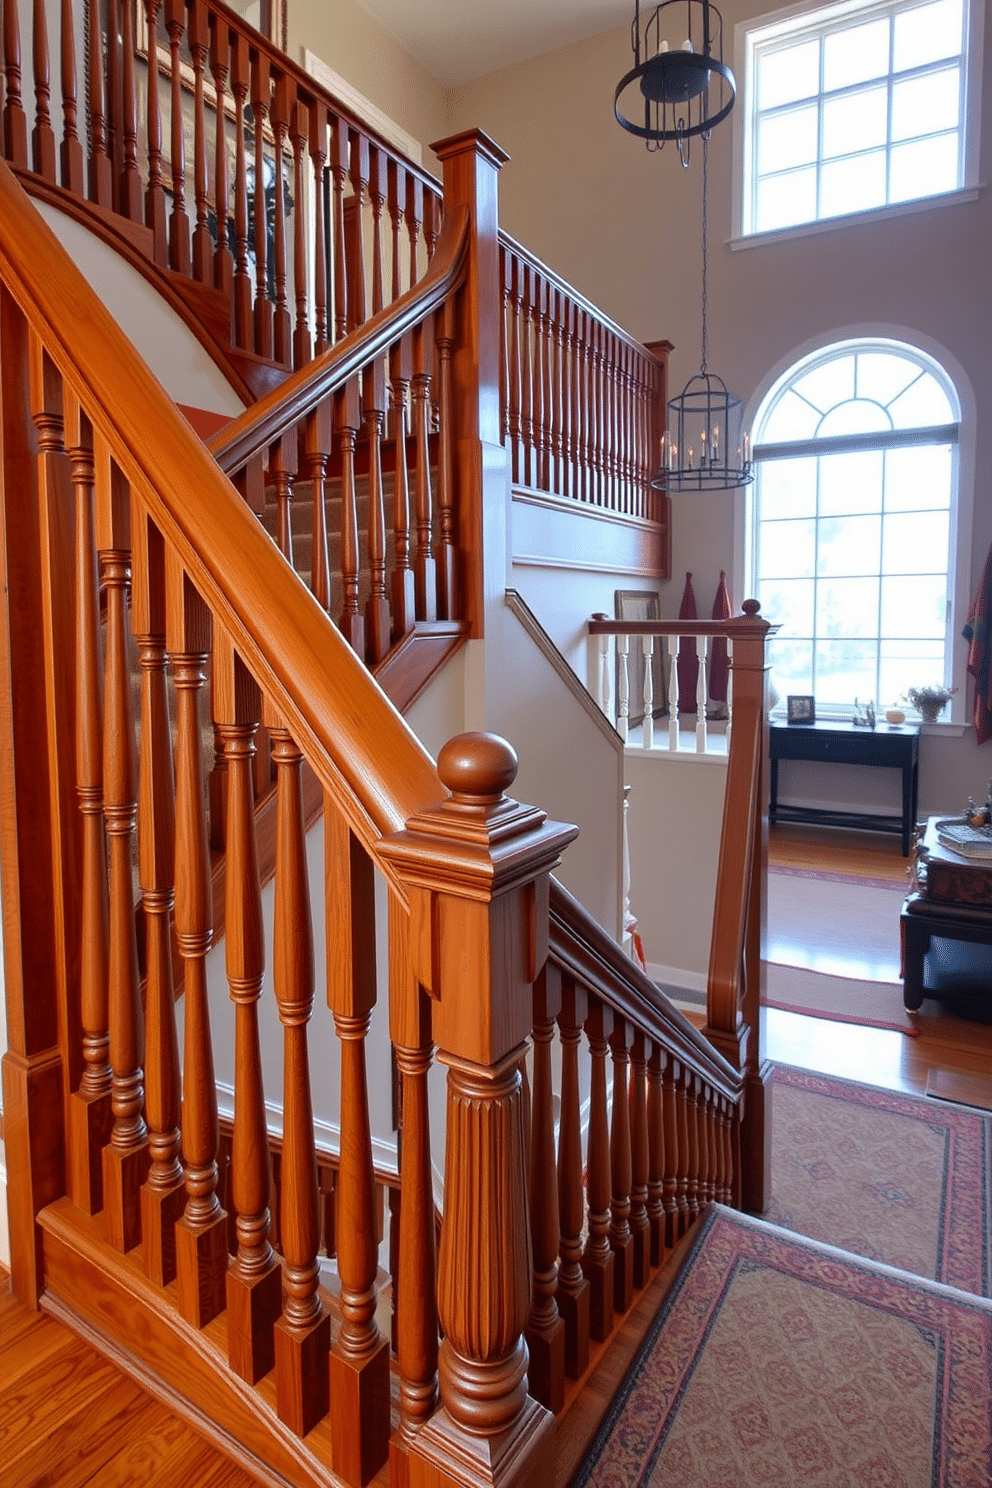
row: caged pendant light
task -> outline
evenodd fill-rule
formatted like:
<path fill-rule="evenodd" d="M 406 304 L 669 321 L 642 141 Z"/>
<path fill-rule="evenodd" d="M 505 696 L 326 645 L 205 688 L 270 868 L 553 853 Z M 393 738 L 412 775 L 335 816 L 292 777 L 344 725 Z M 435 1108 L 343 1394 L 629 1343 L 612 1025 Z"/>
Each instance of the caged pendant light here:
<path fill-rule="evenodd" d="M 648 149 L 662 150 L 665 141 L 675 141 L 683 166 L 688 165 L 691 137 L 705 135 L 732 111 L 736 95 L 736 81 L 722 54 L 722 21 L 719 11 L 706 0 L 666 0 L 642 14 L 639 0 L 635 0 L 631 39 L 635 66 L 617 83 L 614 99 L 615 116 L 623 128 L 645 140 Z"/>

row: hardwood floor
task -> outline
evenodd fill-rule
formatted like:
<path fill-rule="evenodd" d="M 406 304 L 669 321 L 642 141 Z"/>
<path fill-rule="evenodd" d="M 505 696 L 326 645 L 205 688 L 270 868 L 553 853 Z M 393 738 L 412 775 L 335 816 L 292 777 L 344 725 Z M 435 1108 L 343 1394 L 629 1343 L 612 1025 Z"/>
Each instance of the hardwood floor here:
<path fill-rule="evenodd" d="M 45 1313 L 34 1313 L 11 1295 L 8 1274 L 0 1266 L 0 1488 L 152 1488 L 261 1488 L 256 1478 L 243 1471 L 90 1346 Z"/>
<path fill-rule="evenodd" d="M 925 1001 L 920 1019 L 921 1035 L 914 1039 L 894 1031 L 867 1028 L 770 1009 L 766 1010 L 762 1044 L 773 1061 L 899 1090 L 925 1094 L 930 1082 L 946 1096 L 966 1101 L 980 1099 L 984 1091 L 992 1104 L 992 1018 L 985 1024 L 952 1015 L 937 1002 Z M 902 858 L 897 837 L 784 824 L 769 829 L 769 863 L 784 866 L 847 873 L 905 883 L 907 859 Z M 811 937 L 816 933 L 815 918 L 810 925 Z"/>

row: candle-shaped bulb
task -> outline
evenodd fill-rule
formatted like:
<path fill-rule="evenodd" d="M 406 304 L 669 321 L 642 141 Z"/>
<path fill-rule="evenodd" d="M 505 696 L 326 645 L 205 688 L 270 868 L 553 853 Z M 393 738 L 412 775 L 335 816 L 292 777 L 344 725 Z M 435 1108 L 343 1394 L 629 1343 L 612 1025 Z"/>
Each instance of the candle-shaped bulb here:
<path fill-rule="evenodd" d="M 659 42 L 658 49 L 658 53 L 659 55 L 667 53 L 669 49 L 669 45 L 667 39 L 663 39 Z"/>
<path fill-rule="evenodd" d="M 687 39 L 687 40 L 683 42 L 681 49 L 686 52 L 693 52 L 693 47 L 691 39 Z"/>
<path fill-rule="evenodd" d="M 749 462 L 749 437 L 746 432 L 743 437 L 744 447 L 744 462 L 746 466 Z"/>
<path fill-rule="evenodd" d="M 711 457 L 713 464 L 717 463 L 719 456 L 719 427 L 714 424 L 711 434 Z"/>

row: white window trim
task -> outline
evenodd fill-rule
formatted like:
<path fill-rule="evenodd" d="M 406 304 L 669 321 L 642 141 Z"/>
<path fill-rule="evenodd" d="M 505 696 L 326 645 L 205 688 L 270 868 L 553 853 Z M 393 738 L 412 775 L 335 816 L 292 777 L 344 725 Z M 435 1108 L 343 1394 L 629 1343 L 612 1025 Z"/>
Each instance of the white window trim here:
<path fill-rule="evenodd" d="M 961 732 L 968 724 L 967 700 L 968 694 L 967 647 L 960 634 L 972 600 L 972 537 L 976 474 L 977 406 L 971 380 L 958 359 L 943 344 L 909 327 L 879 323 L 842 326 L 807 340 L 783 355 L 755 389 L 744 409 L 743 427 L 754 428 L 763 405 L 789 371 L 805 360 L 840 343 L 878 340 L 900 343 L 918 351 L 938 363 L 954 385 L 961 409 L 957 447 L 956 530 L 948 571 L 948 594 L 951 604 L 951 686 L 957 689 L 949 703 L 947 721 L 924 726 L 923 732 Z M 750 596 L 754 591 L 754 485 L 738 488 L 734 512 L 733 571 L 739 592 Z"/>
<path fill-rule="evenodd" d="M 863 11 L 869 15 L 872 7 L 863 0 L 840 0 L 835 6 L 825 5 L 823 0 L 799 0 L 790 6 L 736 23 L 734 30 L 734 73 L 739 87 L 739 103 L 733 114 L 733 182 L 731 247 L 738 248 L 847 227 L 861 222 L 931 210 L 937 206 L 975 199 L 982 188 L 979 177 L 985 5 L 984 0 L 965 0 L 966 54 L 964 116 L 964 152 L 963 183 L 956 192 L 890 204 L 839 217 L 822 218 L 761 233 L 744 233 L 744 191 L 751 177 L 751 139 L 749 100 L 753 95 L 752 36 L 755 32 L 786 31 L 802 16 L 829 9 L 834 18 Z"/>

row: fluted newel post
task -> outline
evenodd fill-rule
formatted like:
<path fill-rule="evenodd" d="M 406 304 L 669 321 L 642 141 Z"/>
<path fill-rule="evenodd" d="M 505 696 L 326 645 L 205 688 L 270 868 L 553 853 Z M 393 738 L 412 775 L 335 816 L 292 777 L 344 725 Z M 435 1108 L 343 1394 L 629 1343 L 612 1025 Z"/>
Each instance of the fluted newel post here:
<path fill-rule="evenodd" d="M 771 1067 L 760 1046 L 759 1010 L 766 915 L 765 889 L 767 854 L 767 674 L 766 639 L 772 627 L 760 615 L 757 600 L 746 600 L 742 615 L 727 623 L 727 634 L 731 642 L 732 725 L 708 978 L 706 1035 L 734 1068 L 745 1073 L 744 1122 L 735 1125 L 733 1139 L 740 1144 L 740 1194 L 734 1197 L 749 1211 L 762 1213 L 770 1197 Z"/>
<path fill-rule="evenodd" d="M 519 804 L 503 795 L 516 776 L 516 756 L 504 740 L 473 733 L 450 741 L 440 752 L 437 769 L 450 798 L 408 820 L 406 830 L 383 844 L 409 890 L 411 940 L 417 976 L 433 997 L 434 1035 L 448 1075 L 444 1221 L 439 1262 L 438 1313 L 444 1336 L 440 1351 L 441 1407 L 415 1437 L 410 1456 L 410 1481 L 414 1488 L 443 1485 L 546 1485 L 554 1471 L 552 1418 L 527 1392 L 527 1350 L 523 1335 L 529 1314 L 531 1265 L 521 1066 L 532 1024 L 532 985 L 547 956 L 548 875 L 575 829 L 545 822 L 544 812 Z"/>
<path fill-rule="evenodd" d="M 530 1127 L 529 1188 L 534 1266 L 532 1299 L 526 1337 L 530 1354 L 529 1383 L 530 1393 L 555 1414 L 564 1404 L 565 1374 L 565 1329 L 556 1304 L 557 1260 L 559 1249 L 559 1225 L 555 1170 L 554 1115 L 551 1049 L 556 1019 L 561 1007 L 561 975 L 559 970 L 547 963 L 535 981 L 532 1113 Z"/>

